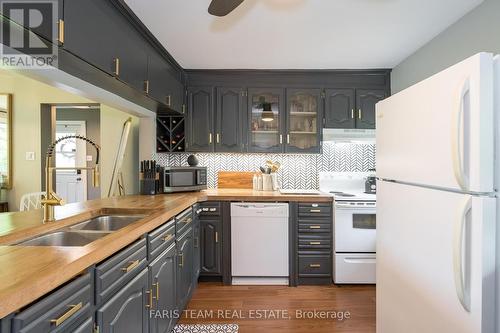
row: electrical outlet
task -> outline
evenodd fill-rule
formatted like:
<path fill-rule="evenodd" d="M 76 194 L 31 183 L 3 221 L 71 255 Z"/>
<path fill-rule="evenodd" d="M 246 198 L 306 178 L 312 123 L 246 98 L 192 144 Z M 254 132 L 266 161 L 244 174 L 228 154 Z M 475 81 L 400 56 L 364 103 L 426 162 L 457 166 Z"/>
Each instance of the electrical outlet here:
<path fill-rule="evenodd" d="M 26 152 L 26 160 L 31 161 L 35 160 L 35 152 Z"/>

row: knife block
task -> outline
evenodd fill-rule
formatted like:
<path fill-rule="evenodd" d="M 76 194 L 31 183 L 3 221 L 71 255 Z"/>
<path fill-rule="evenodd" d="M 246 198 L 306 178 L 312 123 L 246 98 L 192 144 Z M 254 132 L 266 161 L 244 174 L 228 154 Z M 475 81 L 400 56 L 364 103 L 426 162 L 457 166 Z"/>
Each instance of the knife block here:
<path fill-rule="evenodd" d="M 156 193 L 156 183 L 157 179 L 149 178 L 143 178 L 143 174 L 141 172 L 140 177 L 140 194 L 143 195 L 155 195 Z"/>

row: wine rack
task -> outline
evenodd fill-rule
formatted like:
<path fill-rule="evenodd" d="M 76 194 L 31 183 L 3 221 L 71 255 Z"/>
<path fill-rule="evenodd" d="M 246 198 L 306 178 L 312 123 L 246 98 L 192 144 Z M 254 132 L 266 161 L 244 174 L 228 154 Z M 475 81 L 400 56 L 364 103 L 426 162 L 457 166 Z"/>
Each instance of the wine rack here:
<path fill-rule="evenodd" d="M 156 122 L 156 149 L 157 153 L 185 152 L 185 121 L 184 116 L 174 115 L 157 115 Z"/>

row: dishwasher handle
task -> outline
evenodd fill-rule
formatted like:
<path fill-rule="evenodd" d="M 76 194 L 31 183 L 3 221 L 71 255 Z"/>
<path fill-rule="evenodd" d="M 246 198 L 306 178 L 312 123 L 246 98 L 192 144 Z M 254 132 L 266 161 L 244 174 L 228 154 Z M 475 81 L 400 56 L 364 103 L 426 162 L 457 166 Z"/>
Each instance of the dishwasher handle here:
<path fill-rule="evenodd" d="M 231 203 L 231 216 L 252 217 L 259 217 L 263 216 L 268 217 L 288 217 L 288 203 L 268 203 L 270 204 L 262 203 Z"/>

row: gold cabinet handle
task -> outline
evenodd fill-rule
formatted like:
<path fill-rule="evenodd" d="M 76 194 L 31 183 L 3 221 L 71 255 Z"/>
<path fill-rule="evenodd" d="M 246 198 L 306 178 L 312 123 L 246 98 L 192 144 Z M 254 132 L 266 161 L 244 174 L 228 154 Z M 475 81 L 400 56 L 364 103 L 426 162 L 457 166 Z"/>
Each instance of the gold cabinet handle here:
<path fill-rule="evenodd" d="M 218 232 L 215 232 L 215 241 L 217 244 L 219 240 L 218 237 Z"/>
<path fill-rule="evenodd" d="M 216 142 L 219 143 L 220 143 L 220 135 L 218 132 L 216 135 Z"/>
<path fill-rule="evenodd" d="M 171 234 L 167 234 L 167 235 L 163 237 L 163 241 L 166 241 L 164 242 L 168 241 L 173 238 L 173 235 Z"/>
<path fill-rule="evenodd" d="M 358 118 L 361 119 L 362 119 L 362 111 L 360 108 L 358 111 Z"/>
<path fill-rule="evenodd" d="M 209 144 L 212 144 L 212 133 L 209 133 Z"/>
<path fill-rule="evenodd" d="M 146 304 L 145 307 L 148 308 L 152 309 L 153 305 L 153 293 L 152 289 L 150 289 L 146 291 L 146 294 L 148 294 L 149 301 L 150 302 Z"/>
<path fill-rule="evenodd" d="M 321 242 L 317 241 L 312 241 L 308 244 L 313 245 L 321 245 Z"/>
<path fill-rule="evenodd" d="M 157 283 L 153 283 L 152 286 L 155 287 L 156 291 L 156 295 L 152 298 L 155 298 L 158 302 L 159 298 L 159 282 L 155 282 Z"/>
<path fill-rule="evenodd" d="M 121 268 L 121 270 L 127 273 L 134 269 L 135 268 L 139 265 L 139 260 L 134 260 L 136 261 L 130 261 L 128 266 L 123 268 Z"/>
<path fill-rule="evenodd" d="M 75 305 L 69 305 L 67 306 L 71 308 L 61 316 L 59 318 L 50 320 L 50 322 L 56 326 L 57 327 L 81 309 L 83 306 L 82 302 L 79 303 Z"/>
<path fill-rule="evenodd" d="M 310 264 L 310 266 L 309 264 L 310 268 L 319 268 L 322 266 L 319 264 Z"/>
<path fill-rule="evenodd" d="M 170 107 L 171 105 L 171 95 L 167 95 L 166 98 L 166 105 Z"/>
<path fill-rule="evenodd" d="M 192 218 L 188 218 L 184 220 L 183 223 L 187 224 L 191 222 L 192 222 Z"/>
<path fill-rule="evenodd" d="M 287 144 L 290 144 L 290 134 L 287 134 Z"/>
<path fill-rule="evenodd" d="M 60 19 L 59 18 L 58 25 L 58 39 L 61 44 L 65 43 L 64 42 L 64 20 Z"/>
<path fill-rule="evenodd" d="M 180 258 L 181 259 L 179 265 L 181 267 L 185 266 L 184 265 L 184 255 L 182 254 L 181 253 Z"/>
<path fill-rule="evenodd" d="M 114 61 L 115 68 L 114 71 L 114 75 L 119 76 L 120 72 L 120 60 L 119 58 L 115 58 Z"/>
<path fill-rule="evenodd" d="M 310 212 L 313 213 L 320 213 L 321 211 L 321 209 L 311 209 Z"/>
<path fill-rule="evenodd" d="M 308 228 L 312 229 L 321 229 L 321 226 L 317 225 L 313 225 Z"/>
<path fill-rule="evenodd" d="M 354 119 L 355 117 L 354 113 L 355 113 L 354 109 L 351 109 L 351 118 Z"/>
<path fill-rule="evenodd" d="M 147 94 L 149 94 L 149 80 L 145 80 L 144 83 L 144 92 Z"/>
<path fill-rule="evenodd" d="M 186 110 L 186 106 L 184 103 L 182 106 L 182 113 L 184 114 Z"/>
<path fill-rule="evenodd" d="M 280 144 L 283 144 L 283 138 L 281 134 L 279 136 L 279 140 Z"/>

